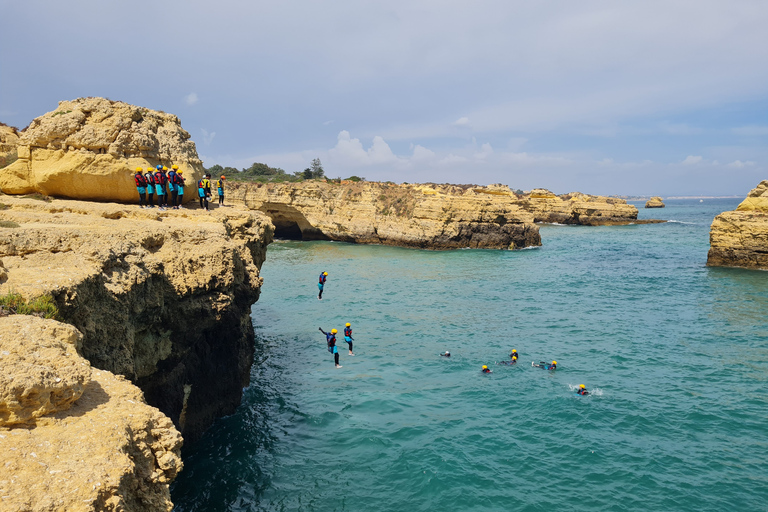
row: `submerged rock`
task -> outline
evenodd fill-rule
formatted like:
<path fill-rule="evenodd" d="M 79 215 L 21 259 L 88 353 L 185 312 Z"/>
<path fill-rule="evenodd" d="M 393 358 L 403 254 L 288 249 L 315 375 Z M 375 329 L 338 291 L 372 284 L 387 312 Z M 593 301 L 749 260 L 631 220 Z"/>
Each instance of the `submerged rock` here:
<path fill-rule="evenodd" d="M 764 180 L 756 188 L 752 190 L 736 210 L 722 213 L 713 220 L 710 231 L 710 247 L 707 260 L 707 265 L 751 268 L 758 269 L 768 269 L 768 180 Z"/>

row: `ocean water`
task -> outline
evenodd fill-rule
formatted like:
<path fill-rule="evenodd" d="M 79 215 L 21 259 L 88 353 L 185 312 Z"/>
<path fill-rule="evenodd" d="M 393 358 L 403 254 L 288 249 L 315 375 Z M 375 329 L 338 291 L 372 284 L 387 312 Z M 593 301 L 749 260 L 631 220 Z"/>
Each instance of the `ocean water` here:
<path fill-rule="evenodd" d="M 768 510 L 768 272 L 705 267 L 710 223 L 717 213 L 735 208 L 739 200 L 669 200 L 664 210 L 640 210 L 641 217 L 672 219 L 672 223 L 613 227 L 541 226 L 543 247 L 519 251 L 467 250 L 439 252 L 325 242 L 278 242 L 270 246 L 262 272 L 265 281 L 260 301 L 252 308 L 258 347 L 251 382 L 235 415 L 218 420 L 201 441 L 185 450 L 185 469 L 171 489 L 177 511 L 596 511 L 677 511 Z M 346 321 L 352 322 L 355 357 L 349 357 L 341 335 L 338 344 L 343 368 L 336 369 L 318 327 L 342 329 Z M 323 301 L 317 301 L 317 274 L 329 272 Z M 531 362 L 558 360 L 556 373 L 531 367 Z M 498 365 L 515 347 L 521 360 L 513 367 Z M 593 393 L 585 398 L 573 393 L 582 382 Z M 483 363 L 494 369 L 492 374 L 481 374 Z M 443 350 L 451 350 L 452 358 L 438 357 Z"/>

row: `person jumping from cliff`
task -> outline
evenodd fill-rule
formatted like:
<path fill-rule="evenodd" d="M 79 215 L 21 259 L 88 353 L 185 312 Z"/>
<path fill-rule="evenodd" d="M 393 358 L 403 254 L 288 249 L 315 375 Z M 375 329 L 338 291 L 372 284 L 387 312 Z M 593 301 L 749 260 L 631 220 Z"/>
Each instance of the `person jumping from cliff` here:
<path fill-rule="evenodd" d="M 326 335 L 328 351 L 334 355 L 334 360 L 336 368 L 340 368 L 342 367 L 339 363 L 339 357 L 338 350 L 336 346 L 336 336 L 337 330 L 333 329 L 328 333 L 319 328 L 320 332 Z"/>
<path fill-rule="evenodd" d="M 344 330 L 344 339 L 347 344 L 348 342 L 349 356 L 354 356 L 353 349 L 353 342 L 351 324 L 346 322 Z"/>
<path fill-rule="evenodd" d="M 226 178 L 223 174 L 216 182 L 218 197 L 218 202 L 219 206 L 224 206 L 224 182 Z"/>
<path fill-rule="evenodd" d="M 134 177 L 135 183 L 139 196 L 140 208 L 145 208 L 146 198 L 146 191 L 147 181 L 143 174 L 143 167 L 137 167 Z"/>
<path fill-rule="evenodd" d="M 204 210 L 209 211 L 208 196 L 207 192 L 210 188 L 210 182 L 208 178 L 204 175 L 198 182 L 198 193 L 200 200 L 200 205 L 201 209 L 206 209 Z"/>
<path fill-rule="evenodd" d="M 155 187 L 153 173 L 153 168 L 148 168 L 144 176 L 146 180 L 147 184 L 148 208 L 154 208 L 154 192 Z"/>
<path fill-rule="evenodd" d="M 326 272 L 322 272 L 319 277 L 319 281 L 318 286 L 319 289 L 318 300 L 322 300 L 322 296 L 324 288 L 324 285 L 326 281 L 328 273 Z"/>

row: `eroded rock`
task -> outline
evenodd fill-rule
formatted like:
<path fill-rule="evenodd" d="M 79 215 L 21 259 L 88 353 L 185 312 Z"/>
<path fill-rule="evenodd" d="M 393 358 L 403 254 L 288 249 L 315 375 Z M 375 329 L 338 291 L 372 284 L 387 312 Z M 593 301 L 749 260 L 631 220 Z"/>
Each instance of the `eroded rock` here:
<path fill-rule="evenodd" d="M 768 269 L 768 180 L 764 180 L 756 188 L 752 190 L 736 210 L 722 213 L 713 220 L 710 231 L 710 249 L 708 253 L 707 265 L 751 268 L 756 269 Z"/>
<path fill-rule="evenodd" d="M 657 196 L 654 196 L 649 199 L 645 204 L 645 208 L 664 208 L 665 206 L 661 197 Z"/>

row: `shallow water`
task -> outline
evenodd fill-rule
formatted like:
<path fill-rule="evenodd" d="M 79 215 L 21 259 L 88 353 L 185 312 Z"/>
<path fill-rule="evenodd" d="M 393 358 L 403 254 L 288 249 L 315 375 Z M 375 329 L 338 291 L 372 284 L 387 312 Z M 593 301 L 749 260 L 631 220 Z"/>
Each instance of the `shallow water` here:
<path fill-rule="evenodd" d="M 614 227 L 541 226 L 543 248 L 518 251 L 466 250 L 438 252 L 324 242 L 279 242 L 271 245 L 262 273 L 265 281 L 260 301 L 252 308 L 258 346 L 251 383 L 236 414 L 218 421 L 197 445 L 186 448 L 185 469 L 171 490 L 177 511 L 243 510 L 327 511 L 538 510 L 765 510 L 768 497 L 768 318 L 768 272 L 705 267 L 709 226 L 716 213 L 735 208 L 738 200 L 669 200 L 664 210 L 641 210 L 641 217 L 673 219 L 671 223 Z M 353 323 L 356 357 L 349 357 L 341 335 L 338 342 L 343 368 L 335 369 L 318 327 L 342 329 L 346 321 Z M 324 299 L 317 301 L 317 273 L 329 272 Z M 522 355 L 516 367 L 496 365 L 514 348 Z M 555 373 L 531 367 L 531 360 L 559 362 Z M 581 398 L 572 391 L 583 382 L 594 394 Z M 495 371 L 487 376 L 479 371 L 484 363 Z M 454 354 L 450 359 L 437 356 L 446 349 Z"/>

